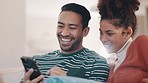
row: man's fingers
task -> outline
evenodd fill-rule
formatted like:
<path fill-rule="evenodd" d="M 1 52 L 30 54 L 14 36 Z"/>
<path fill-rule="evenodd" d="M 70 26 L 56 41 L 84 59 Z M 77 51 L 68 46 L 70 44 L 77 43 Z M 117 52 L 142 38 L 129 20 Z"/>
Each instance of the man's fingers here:
<path fill-rule="evenodd" d="M 30 80 L 30 77 L 34 70 L 32 68 L 27 72 L 25 74 L 24 80 L 27 80 L 25 81 Z"/>
<path fill-rule="evenodd" d="M 50 75 L 50 71 L 49 69 L 46 73 L 46 75 Z"/>
<path fill-rule="evenodd" d="M 54 76 L 66 76 L 67 74 L 67 72 L 63 70 L 59 67 L 54 67 L 52 68 L 46 72 L 47 75 Z"/>
<path fill-rule="evenodd" d="M 50 72 L 55 71 L 55 73 L 58 73 L 58 72 L 62 73 L 67 73 L 59 67 L 54 67 L 50 70 L 52 71 Z M 57 72 L 56 72 L 56 71 L 57 71 Z"/>
<path fill-rule="evenodd" d="M 45 73 L 48 75 L 50 75 L 52 72 L 52 74 L 57 73 L 62 70 L 61 69 L 62 68 L 56 67 L 54 67 L 52 68 Z M 62 72 L 63 72 L 64 71 L 62 71 Z"/>
<path fill-rule="evenodd" d="M 35 70 L 31 68 L 28 72 L 26 72 L 23 82 L 24 83 L 40 83 L 38 82 L 43 83 L 44 76 L 42 75 L 41 75 L 36 78 L 32 80 L 30 80 L 30 77 L 31 75 L 34 71 Z"/>
<path fill-rule="evenodd" d="M 39 83 L 37 82 L 43 81 L 44 77 L 45 76 L 41 75 L 31 81 L 33 83 Z M 43 82 L 41 82 L 41 83 L 42 83 Z"/>

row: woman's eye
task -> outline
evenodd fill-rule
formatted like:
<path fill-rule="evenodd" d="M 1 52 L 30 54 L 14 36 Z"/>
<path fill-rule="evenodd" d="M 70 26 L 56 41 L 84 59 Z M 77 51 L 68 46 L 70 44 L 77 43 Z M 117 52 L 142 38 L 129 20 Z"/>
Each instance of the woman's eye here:
<path fill-rule="evenodd" d="M 108 33 L 109 36 L 111 36 L 115 33 Z"/>
<path fill-rule="evenodd" d="M 101 35 L 104 33 L 100 32 L 100 36 Z"/>

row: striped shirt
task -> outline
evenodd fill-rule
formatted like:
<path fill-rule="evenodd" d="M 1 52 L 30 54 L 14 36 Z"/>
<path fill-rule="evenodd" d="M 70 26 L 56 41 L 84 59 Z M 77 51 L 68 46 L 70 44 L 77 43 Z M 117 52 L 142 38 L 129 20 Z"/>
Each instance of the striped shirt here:
<path fill-rule="evenodd" d="M 79 51 L 71 54 L 63 54 L 58 50 L 55 51 L 51 53 L 49 53 L 45 55 L 37 55 L 33 57 L 36 61 L 38 66 L 39 66 L 39 68 L 42 73 L 42 74 L 46 76 L 47 69 L 48 70 L 52 68 L 52 67 L 57 66 L 61 68 L 65 71 L 67 71 L 67 75 L 70 76 L 78 77 L 88 79 L 90 79 L 102 82 L 106 82 L 107 78 L 108 78 L 109 70 L 109 66 L 105 58 L 101 56 L 95 52 L 93 51 L 88 50 L 90 49 L 84 48 Z"/>

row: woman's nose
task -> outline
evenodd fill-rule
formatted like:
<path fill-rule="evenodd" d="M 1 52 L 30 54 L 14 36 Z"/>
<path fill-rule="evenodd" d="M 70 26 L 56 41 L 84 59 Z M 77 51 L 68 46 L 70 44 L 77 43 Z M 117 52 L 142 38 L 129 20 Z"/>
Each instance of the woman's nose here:
<path fill-rule="evenodd" d="M 100 35 L 100 39 L 103 43 L 104 42 L 108 40 L 106 36 L 104 35 Z"/>

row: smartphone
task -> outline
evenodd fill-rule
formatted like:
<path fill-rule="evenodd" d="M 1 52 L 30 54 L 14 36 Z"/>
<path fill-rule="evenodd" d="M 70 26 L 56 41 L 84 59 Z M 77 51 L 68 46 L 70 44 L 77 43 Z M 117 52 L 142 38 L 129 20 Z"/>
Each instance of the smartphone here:
<path fill-rule="evenodd" d="M 41 73 L 36 63 L 35 59 L 31 58 L 33 57 L 22 56 L 21 59 L 23 65 L 26 72 L 30 70 L 29 69 L 33 68 L 34 70 L 34 71 L 30 77 L 30 80 L 32 80 L 41 75 Z"/>

